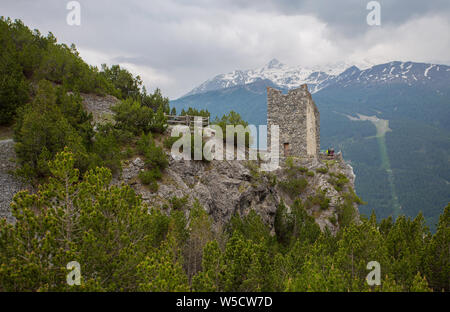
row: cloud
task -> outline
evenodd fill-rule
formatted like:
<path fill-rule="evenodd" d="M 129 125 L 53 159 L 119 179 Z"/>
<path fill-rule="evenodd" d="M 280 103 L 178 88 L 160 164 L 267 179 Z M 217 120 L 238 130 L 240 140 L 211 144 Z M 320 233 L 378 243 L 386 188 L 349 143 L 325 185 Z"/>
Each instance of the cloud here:
<path fill-rule="evenodd" d="M 448 35 L 450 28 L 450 22 L 448 18 L 439 15 L 433 14 L 410 20 L 399 26 L 389 26 L 368 32 L 362 41 L 360 48 L 355 49 L 350 58 L 355 59 L 368 58 L 378 63 L 391 61 L 393 60 L 443 63 L 450 64 L 450 56 L 448 52 L 450 47 L 450 36 Z"/>
<path fill-rule="evenodd" d="M 75 43 L 86 60 L 94 65 L 119 63 L 142 77 L 149 91 L 159 86 L 163 93 L 172 98 L 180 96 L 205 80 L 217 74 L 233 70 L 260 67 L 273 57 L 291 65 L 315 66 L 343 61 L 352 62 L 367 60 L 375 63 L 393 60 L 405 60 L 448 63 L 450 6 L 449 0 L 423 1 L 409 1 L 381 0 L 382 26 L 372 28 L 366 24 L 366 0 L 330 1 L 306 0 L 302 1 L 274 0 L 246 1 L 236 0 L 224 1 L 153 0 L 149 2 L 130 0 L 126 2 L 101 0 L 93 1 L 81 0 L 81 26 L 67 26 L 66 21 L 66 2 L 53 0 L 29 1 L 17 0 L 0 4 L 0 11 L 3 15 L 21 19 L 32 28 L 39 28 L 43 34 L 51 30 L 61 42 Z"/>

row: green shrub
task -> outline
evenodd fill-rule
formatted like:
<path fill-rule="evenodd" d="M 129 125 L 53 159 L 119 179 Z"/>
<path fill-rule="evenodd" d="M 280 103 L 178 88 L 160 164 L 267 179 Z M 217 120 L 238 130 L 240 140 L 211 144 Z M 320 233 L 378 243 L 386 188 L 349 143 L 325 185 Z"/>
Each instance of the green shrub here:
<path fill-rule="evenodd" d="M 30 85 L 26 80 L 21 67 L 8 52 L 4 51 L 0 48 L 2 56 L 2 62 L 0 62 L 0 125 L 6 124 L 11 124 L 15 116 L 17 108 L 23 106 L 28 101 L 29 97 Z"/>
<path fill-rule="evenodd" d="M 353 189 L 354 188 L 349 188 L 349 195 L 348 195 L 353 201 L 353 202 L 358 204 L 359 205 L 366 205 L 367 203 L 368 202 L 364 202 L 360 197 L 358 197 Z"/>
<path fill-rule="evenodd" d="M 167 126 L 167 121 L 162 106 L 155 113 L 152 108 L 143 105 L 138 101 L 132 98 L 128 98 L 120 102 L 111 108 L 114 113 L 115 113 L 114 118 L 116 122 L 116 127 L 123 130 L 129 131 L 137 135 L 143 132 L 145 133 L 152 132 L 163 133 Z"/>
<path fill-rule="evenodd" d="M 244 133 L 237 131 L 234 132 L 234 136 L 233 140 L 235 146 L 237 145 L 237 141 L 238 135 L 244 135 L 244 141 L 245 147 L 249 147 L 251 143 L 250 133 L 245 131 L 245 129 L 248 125 L 248 122 L 244 121 L 240 115 L 234 111 L 230 111 L 229 115 L 223 115 L 221 119 L 217 118 L 212 122 L 222 128 L 224 142 L 227 142 L 226 125 L 235 126 L 242 125 L 244 128 Z"/>
<path fill-rule="evenodd" d="M 292 156 L 288 156 L 286 159 L 285 163 L 287 168 L 290 169 L 294 169 L 294 160 Z"/>
<path fill-rule="evenodd" d="M 115 113 L 114 118 L 116 122 L 116 126 L 121 129 L 129 131 L 137 135 L 143 132 L 147 133 L 150 132 L 150 126 L 152 122 L 154 115 L 153 110 L 147 107 L 143 107 L 138 101 L 129 98 L 120 102 L 111 108 L 114 113 Z"/>
<path fill-rule="evenodd" d="M 250 174 L 253 179 L 258 181 L 260 179 L 261 175 L 261 174 L 258 167 L 257 163 L 254 161 L 247 161 L 246 163 L 245 161 L 245 166 L 248 170 L 249 169 Z"/>
<path fill-rule="evenodd" d="M 282 201 L 278 206 L 276 212 L 274 220 L 274 227 L 277 238 L 278 241 L 284 245 L 288 245 L 290 241 L 292 234 L 292 225 L 291 216 L 287 213 L 287 209 L 284 203 Z"/>
<path fill-rule="evenodd" d="M 321 233 L 320 228 L 315 222 L 314 218 L 308 215 L 302 202 L 297 199 L 291 207 L 291 213 L 288 213 L 286 207 L 282 201 L 277 208 L 274 224 L 277 240 L 282 244 L 286 246 L 297 240 L 311 243 L 317 239 Z"/>
<path fill-rule="evenodd" d="M 130 147 L 125 147 L 127 148 L 123 151 L 122 152 L 122 158 L 127 159 L 132 157 L 134 153 L 132 148 Z"/>
<path fill-rule="evenodd" d="M 277 176 L 275 174 L 271 173 L 267 173 L 266 176 L 269 182 L 270 186 L 274 187 L 275 186 L 277 185 Z"/>
<path fill-rule="evenodd" d="M 146 134 L 142 134 L 140 138 L 137 143 L 137 150 L 140 154 L 144 156 L 146 165 L 149 168 L 157 167 L 162 170 L 168 166 L 168 162 L 167 157 L 163 149 L 155 144 L 155 142 L 151 133 Z"/>
<path fill-rule="evenodd" d="M 139 174 L 139 178 L 141 182 L 149 187 L 151 191 L 155 192 L 159 189 L 158 188 L 157 180 L 161 178 L 161 171 L 157 168 L 153 168 L 153 169 L 142 171 Z"/>
<path fill-rule="evenodd" d="M 317 172 L 323 174 L 329 173 L 328 172 L 328 168 L 326 167 L 319 167 L 321 168 L 317 168 L 316 171 Z"/>
<path fill-rule="evenodd" d="M 60 151 L 66 146 L 74 153 L 75 161 L 75 166 L 83 172 L 89 168 L 89 161 L 88 152 L 86 146 L 88 138 L 81 136 L 91 133 L 89 119 L 83 119 L 82 115 L 77 121 L 80 123 L 72 126 L 70 121 L 65 116 L 59 104 L 56 90 L 50 82 L 42 80 L 39 84 L 37 93 L 32 103 L 18 110 L 18 115 L 15 129 L 14 138 L 16 142 L 15 148 L 18 162 L 24 170 L 19 169 L 18 173 L 23 174 L 26 179 L 43 178 L 49 174 L 47 163 Z M 78 106 L 77 102 L 71 102 L 71 105 Z M 71 119 L 72 123 L 76 123 L 75 119 Z"/>
<path fill-rule="evenodd" d="M 327 181 L 334 186 L 337 191 L 342 191 L 345 184 L 346 184 L 350 181 L 349 180 L 344 174 L 340 173 L 336 175 L 335 173 L 330 173 L 330 179 Z"/>
<path fill-rule="evenodd" d="M 154 181 L 155 180 L 154 176 L 152 172 L 148 170 L 144 170 L 146 171 L 141 171 L 138 176 L 139 176 L 139 178 L 142 183 L 142 184 L 147 185 Z"/>
<path fill-rule="evenodd" d="M 98 131 L 95 135 L 92 149 L 93 155 L 92 155 L 95 160 L 92 165 L 92 167 L 99 166 L 103 166 L 109 168 L 114 173 L 120 172 L 122 168 L 121 167 L 121 156 L 120 147 L 117 141 L 114 129 L 113 129 L 111 124 L 107 124 L 102 126 L 99 126 Z"/>
<path fill-rule="evenodd" d="M 337 219 L 335 215 L 332 215 L 328 218 L 329 220 L 333 225 L 337 225 Z"/>
<path fill-rule="evenodd" d="M 149 107 L 156 111 L 160 108 L 162 108 L 163 113 L 169 114 L 170 110 L 169 100 L 168 97 L 163 97 L 159 88 L 156 88 L 153 94 L 147 94 L 146 90 L 144 86 L 140 95 L 142 105 L 145 106 Z M 175 108 L 173 108 L 171 114 L 174 115 L 176 114 Z"/>
<path fill-rule="evenodd" d="M 188 197 L 186 194 L 186 196 L 179 198 L 175 196 L 174 196 L 168 200 L 173 210 L 179 210 L 186 206 L 186 205 L 188 201 Z"/>
<path fill-rule="evenodd" d="M 311 175 L 310 171 L 305 167 L 295 165 L 293 157 L 288 157 L 285 162 L 286 166 L 285 170 L 290 177 L 295 177 L 299 174 L 305 174 L 309 176 L 314 176 L 314 174 Z"/>
<path fill-rule="evenodd" d="M 308 172 L 308 169 L 305 167 L 297 167 L 297 170 L 302 173 L 304 173 Z"/>
<path fill-rule="evenodd" d="M 349 225 L 354 221 L 356 214 L 355 208 L 354 208 L 352 199 L 346 198 L 345 198 L 343 203 L 337 206 L 338 220 L 339 224 L 341 227 L 345 227 Z"/>
<path fill-rule="evenodd" d="M 306 179 L 302 177 L 303 178 L 293 178 L 286 181 L 282 181 L 278 183 L 284 191 L 293 198 L 294 198 L 300 195 L 306 188 L 308 184 L 307 180 Z"/>
<path fill-rule="evenodd" d="M 101 70 L 100 75 L 106 79 L 106 80 L 111 82 L 114 87 L 119 91 L 118 98 L 125 99 L 129 97 L 137 96 L 140 92 L 140 88 L 142 84 L 142 81 L 139 76 L 135 77 L 126 69 L 122 68 L 118 65 L 113 65 L 109 67 L 105 64 L 101 64 Z"/>
<path fill-rule="evenodd" d="M 182 137 L 181 133 L 180 136 L 176 137 L 171 137 L 173 136 L 166 137 L 163 141 L 163 146 L 168 149 L 170 150 L 175 142 L 181 138 Z"/>
<path fill-rule="evenodd" d="M 315 176 L 314 172 L 312 171 L 307 171 L 306 174 L 307 176 L 311 177 Z"/>
<path fill-rule="evenodd" d="M 322 190 L 323 189 L 318 189 L 316 192 L 315 196 L 312 196 L 308 197 L 308 200 L 309 204 L 314 205 L 319 205 L 321 210 L 326 210 L 329 208 L 329 204 L 331 200 L 331 199 L 326 196 L 326 189 Z"/>

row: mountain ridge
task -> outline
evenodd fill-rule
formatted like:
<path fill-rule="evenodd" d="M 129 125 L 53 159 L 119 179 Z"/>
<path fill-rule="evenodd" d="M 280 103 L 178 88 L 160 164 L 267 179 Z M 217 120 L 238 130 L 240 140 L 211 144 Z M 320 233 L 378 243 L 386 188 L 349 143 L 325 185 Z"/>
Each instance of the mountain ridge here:
<path fill-rule="evenodd" d="M 386 63 L 378 64 L 367 67 L 367 64 L 358 65 L 351 65 L 347 63 L 339 63 L 335 65 L 328 66 L 328 70 L 324 67 L 306 68 L 298 66 L 294 67 L 287 66 L 276 59 L 272 59 L 269 63 L 259 69 L 241 70 L 235 70 L 226 74 L 219 74 L 196 87 L 186 94 L 177 99 L 181 99 L 188 96 L 237 86 L 250 84 L 262 80 L 270 80 L 281 89 L 292 89 L 306 83 L 313 94 L 327 87 L 334 85 L 345 87 L 347 83 L 355 82 L 364 83 L 378 83 L 389 82 L 389 83 L 406 82 L 409 86 L 421 82 L 424 84 L 429 82 L 436 83 L 446 78 L 450 80 L 450 66 L 443 64 L 422 63 L 409 61 L 405 62 L 399 61 L 393 61 Z"/>

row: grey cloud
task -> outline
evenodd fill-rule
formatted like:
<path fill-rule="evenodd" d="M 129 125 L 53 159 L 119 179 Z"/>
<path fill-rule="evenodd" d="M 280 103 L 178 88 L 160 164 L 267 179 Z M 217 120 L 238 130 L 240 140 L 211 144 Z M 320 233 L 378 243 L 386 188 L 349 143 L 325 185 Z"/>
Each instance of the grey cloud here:
<path fill-rule="evenodd" d="M 159 87 L 172 98 L 179 96 L 205 80 L 217 74 L 237 69 L 255 68 L 275 57 L 288 64 L 310 66 L 341 61 L 351 56 L 355 61 L 366 58 L 382 61 L 403 58 L 410 60 L 448 62 L 450 1 L 446 0 L 426 1 L 408 1 L 380 0 L 382 11 L 382 27 L 369 27 L 366 23 L 366 0 L 341 1 L 337 0 L 319 1 L 266 0 L 250 1 L 238 0 L 222 1 L 200 0 L 196 1 L 178 0 L 128 1 L 80 0 L 82 12 L 82 23 L 80 27 L 66 25 L 67 1 L 55 0 L 16 0 L 0 3 L 0 14 L 21 19 L 31 28 L 39 28 L 43 34 L 51 30 L 63 43 L 75 43 L 88 62 L 124 63 L 131 64 L 134 70 L 142 76 L 148 88 Z M 421 43 L 420 49 L 413 48 Z"/>

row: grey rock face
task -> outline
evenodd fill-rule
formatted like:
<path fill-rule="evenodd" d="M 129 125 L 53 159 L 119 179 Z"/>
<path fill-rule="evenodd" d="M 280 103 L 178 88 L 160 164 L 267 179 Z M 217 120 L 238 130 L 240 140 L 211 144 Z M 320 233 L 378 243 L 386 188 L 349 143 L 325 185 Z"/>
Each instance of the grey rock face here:
<path fill-rule="evenodd" d="M 274 189 L 266 182 L 255 184 L 252 180 L 249 170 L 245 165 L 246 161 L 214 161 L 210 162 L 178 160 L 170 159 L 169 167 L 165 169 L 163 178 L 159 185 L 158 191 L 154 193 L 140 183 L 134 176 L 128 180 L 138 181 L 132 185 L 136 192 L 142 196 L 143 200 L 151 206 L 161 207 L 164 203 L 168 204 L 168 200 L 174 197 L 187 197 L 190 206 L 197 200 L 211 216 L 216 230 L 220 230 L 232 217 L 236 213 L 244 216 L 254 209 L 259 213 L 267 224 L 273 224 L 276 208 L 280 202 Z M 134 164 L 137 160 L 133 160 L 124 170 L 123 176 L 129 177 L 130 172 L 136 173 Z"/>
<path fill-rule="evenodd" d="M 98 123 L 103 123 L 108 121 L 113 122 L 113 113 L 110 108 L 115 105 L 119 100 L 111 95 L 101 96 L 96 95 L 92 94 L 80 94 L 83 99 L 83 103 L 84 107 L 87 111 L 92 113 L 94 121 Z"/>
<path fill-rule="evenodd" d="M 21 190 L 27 187 L 12 175 L 12 171 L 16 169 L 15 159 L 14 142 L 11 138 L 7 140 L 0 141 L 0 218 L 6 217 L 8 222 L 14 222 L 14 219 L 11 213 L 10 205 L 13 198 L 15 194 Z"/>
<path fill-rule="evenodd" d="M 236 214 L 243 216 L 254 210 L 270 228 L 274 233 L 274 220 L 277 209 L 282 200 L 289 210 L 294 201 L 284 191 L 279 184 L 272 183 L 270 176 L 261 172 L 256 176 L 251 174 L 248 161 L 229 160 L 219 161 L 215 160 L 210 162 L 179 160 L 170 159 L 169 167 L 165 169 L 163 178 L 159 183 L 159 191 L 153 192 L 139 182 L 137 175 L 142 167 L 135 165 L 141 163 L 141 159 L 137 158 L 127 164 L 123 172 L 124 181 L 132 186 L 149 206 L 162 207 L 165 203 L 170 212 L 169 199 L 173 197 L 186 198 L 190 207 L 197 200 L 212 218 L 214 229 L 218 232 Z M 317 173 L 313 176 L 304 175 L 308 182 L 308 186 L 299 197 L 302 201 L 316 195 L 318 189 L 326 189 L 326 197 L 330 198 L 329 208 L 322 211 L 318 205 L 310 207 L 307 212 L 315 218 L 316 222 L 322 230 L 328 229 L 334 234 L 338 231 L 337 210 L 342 201 L 342 194 L 353 188 L 354 177 L 352 168 L 341 159 L 336 159 L 330 167 L 329 172 L 346 174 L 350 181 L 340 193 L 329 182 L 330 175 Z M 317 159 L 309 157 L 294 158 L 295 165 L 307 168 L 311 171 L 325 166 L 323 162 Z M 287 180 L 287 174 L 283 164 L 279 169 L 271 173 L 279 181 Z"/>

